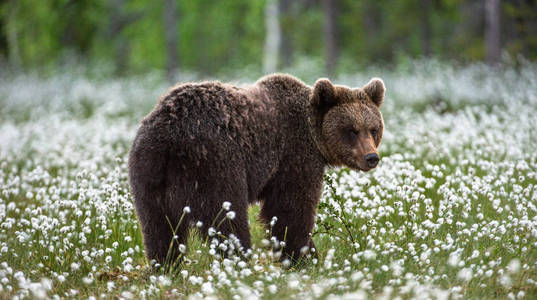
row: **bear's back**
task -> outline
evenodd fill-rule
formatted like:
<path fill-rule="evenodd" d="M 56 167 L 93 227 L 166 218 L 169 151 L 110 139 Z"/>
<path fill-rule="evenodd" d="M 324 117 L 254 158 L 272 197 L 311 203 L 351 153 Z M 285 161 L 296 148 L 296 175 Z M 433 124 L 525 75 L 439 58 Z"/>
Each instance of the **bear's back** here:
<path fill-rule="evenodd" d="M 206 134 L 230 134 L 237 131 L 241 124 L 241 120 L 244 116 L 244 112 L 248 107 L 253 102 L 242 93 L 240 88 L 218 82 L 202 82 L 200 83 L 193 83 L 183 84 L 173 87 L 161 98 L 153 111 L 143 120 L 143 124 L 158 124 L 163 127 L 167 127 L 173 133 L 183 133 L 186 137 L 190 137 L 190 135 L 199 136 Z"/>
<path fill-rule="evenodd" d="M 202 82 L 182 84 L 174 87 L 161 97 L 155 108 L 142 122 L 142 126 L 146 132 L 145 136 L 151 136 L 151 140 L 158 136 L 160 141 L 158 145 L 165 145 L 171 152 L 179 155 L 186 154 L 193 160 L 204 159 L 210 157 L 217 159 L 227 159 L 240 153 L 265 151 L 260 147 L 277 142 L 271 134 L 266 134 L 278 123 L 277 112 L 273 104 L 259 89 L 254 86 L 239 87 L 218 82 Z"/>

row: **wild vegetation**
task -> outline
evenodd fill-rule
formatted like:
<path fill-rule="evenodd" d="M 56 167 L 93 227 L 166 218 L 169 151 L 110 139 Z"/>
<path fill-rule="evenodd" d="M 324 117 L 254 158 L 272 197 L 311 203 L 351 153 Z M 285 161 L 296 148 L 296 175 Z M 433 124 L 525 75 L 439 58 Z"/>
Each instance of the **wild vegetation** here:
<path fill-rule="evenodd" d="M 182 263 L 173 270 L 153 272 L 148 267 L 127 181 L 127 154 L 140 119 L 151 110 L 157 98 L 168 86 L 161 77 L 149 75 L 114 79 L 102 78 L 93 71 L 79 68 L 63 69 L 48 77 L 29 73 L 1 74 L 0 80 L 0 298 L 164 298 L 201 297 L 235 299 L 329 298 L 358 299 L 366 297 L 379 298 L 537 298 L 537 64 L 522 61 L 516 68 L 507 65 L 491 68 L 477 63 L 464 67 L 432 61 L 415 61 L 395 69 L 370 68 L 360 73 L 340 76 L 335 82 L 355 86 L 364 84 L 372 76 L 383 77 L 387 87 L 387 98 L 382 109 L 386 123 L 379 168 L 367 173 L 359 173 L 345 169 L 328 170 L 313 237 L 318 249 L 318 257 L 289 268 L 273 259 L 278 255 L 267 250 L 266 232 L 256 219 L 258 206 L 251 207 L 250 218 L 254 247 L 249 261 L 236 256 L 224 258 L 218 254 L 219 245 L 192 235 Z M 315 66 L 306 65 L 293 71 L 311 85 L 315 77 Z M 239 82 L 250 82 L 256 78 L 236 77 Z"/>

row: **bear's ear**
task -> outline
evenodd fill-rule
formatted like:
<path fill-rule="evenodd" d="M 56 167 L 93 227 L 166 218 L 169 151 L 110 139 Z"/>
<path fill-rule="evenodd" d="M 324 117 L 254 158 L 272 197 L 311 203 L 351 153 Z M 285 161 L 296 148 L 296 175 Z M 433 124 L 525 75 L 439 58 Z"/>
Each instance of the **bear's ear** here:
<path fill-rule="evenodd" d="M 311 106 L 318 108 L 328 108 L 336 104 L 335 88 L 328 78 L 321 78 L 316 81 L 313 88 L 311 99 Z"/>
<path fill-rule="evenodd" d="M 383 102 L 385 94 L 385 86 L 381 78 L 372 78 L 363 88 L 364 92 L 368 95 L 377 107 L 381 106 Z"/>

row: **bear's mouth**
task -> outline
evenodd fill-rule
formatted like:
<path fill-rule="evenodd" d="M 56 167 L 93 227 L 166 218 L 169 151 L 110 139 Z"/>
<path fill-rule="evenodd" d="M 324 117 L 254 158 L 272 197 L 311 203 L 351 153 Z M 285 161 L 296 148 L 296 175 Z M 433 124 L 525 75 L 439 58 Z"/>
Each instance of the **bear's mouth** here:
<path fill-rule="evenodd" d="M 348 162 L 347 166 L 352 169 L 356 171 L 368 172 L 369 171 L 374 168 L 369 167 L 365 164 L 366 163 L 362 164 L 358 161 L 353 161 L 349 163 Z"/>

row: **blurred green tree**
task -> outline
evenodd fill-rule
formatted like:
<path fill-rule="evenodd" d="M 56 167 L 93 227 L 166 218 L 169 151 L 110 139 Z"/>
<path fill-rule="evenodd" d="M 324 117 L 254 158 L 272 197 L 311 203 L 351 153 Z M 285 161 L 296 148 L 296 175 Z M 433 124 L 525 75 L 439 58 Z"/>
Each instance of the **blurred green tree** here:
<path fill-rule="evenodd" d="M 181 1 L 177 0 L 157 0 L 150 2 L 143 0 L 5 0 L 0 3 L 0 57 L 12 67 L 48 69 L 73 59 L 88 64 L 103 62 L 118 75 L 143 72 L 153 69 L 160 70 L 170 78 L 178 71 L 210 75 L 238 69 L 262 70 L 267 30 L 265 19 L 266 0 Z M 513 56 L 522 55 L 529 59 L 537 59 L 537 0 L 415 0 L 409 1 L 367 0 L 274 0 L 279 8 L 276 18 L 280 29 L 280 41 L 276 55 L 275 69 L 288 68 L 306 58 L 325 62 L 326 75 L 349 72 L 370 64 L 398 64 L 410 58 L 431 57 L 464 61 L 481 60 L 497 61 L 503 52 Z"/>

